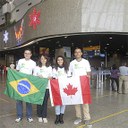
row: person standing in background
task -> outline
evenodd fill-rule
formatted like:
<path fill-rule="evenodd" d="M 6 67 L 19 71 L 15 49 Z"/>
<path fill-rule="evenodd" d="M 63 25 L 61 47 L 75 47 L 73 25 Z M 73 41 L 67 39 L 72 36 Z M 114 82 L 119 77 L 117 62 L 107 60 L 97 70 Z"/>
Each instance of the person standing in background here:
<path fill-rule="evenodd" d="M 88 60 L 87 60 L 83 58 L 82 59 L 82 54 L 83 54 L 81 49 L 80 48 L 76 48 L 74 52 L 75 59 L 74 60 L 70 62 L 69 71 L 72 76 L 83 76 L 85 75 L 90 79 L 91 68 Z M 89 111 L 89 104 L 82 104 L 84 118 L 85 124 L 89 124 L 89 120 L 91 119 Z M 76 125 L 80 123 L 81 121 L 82 123 L 82 118 L 81 109 L 80 105 L 75 105 L 76 115 L 77 119 L 74 121 L 74 125 L 75 123 Z"/>
<path fill-rule="evenodd" d="M 17 65 L 16 68 L 17 71 L 27 74 L 33 74 L 34 68 L 36 67 L 36 63 L 32 60 L 31 59 L 32 53 L 30 49 L 26 49 L 24 52 L 24 58 L 19 60 Z M 17 100 L 16 105 L 17 113 L 17 117 L 15 121 L 18 122 L 20 122 L 22 120 L 23 116 L 23 102 L 19 100 Z M 31 103 L 26 103 L 26 114 L 28 122 L 32 122 L 33 121 L 32 116 L 32 107 Z"/>
<path fill-rule="evenodd" d="M 116 64 L 113 64 L 112 67 L 111 71 L 110 69 L 111 74 L 110 79 L 111 77 L 111 83 L 112 91 L 116 91 L 114 87 L 114 82 L 116 82 L 117 90 L 118 93 L 119 89 L 119 70 L 117 68 Z"/>
<path fill-rule="evenodd" d="M 119 92 L 117 92 L 121 94 L 124 93 L 128 93 L 128 69 L 127 64 L 128 63 L 124 62 L 123 61 L 122 66 L 119 67 L 120 74 L 119 79 Z"/>

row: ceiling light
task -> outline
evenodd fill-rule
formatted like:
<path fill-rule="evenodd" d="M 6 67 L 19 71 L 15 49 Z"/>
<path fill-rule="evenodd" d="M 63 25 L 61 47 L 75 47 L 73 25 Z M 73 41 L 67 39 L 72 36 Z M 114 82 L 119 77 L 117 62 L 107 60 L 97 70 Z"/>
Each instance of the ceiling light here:
<path fill-rule="evenodd" d="M 28 5 L 28 6 L 32 5 L 31 1 Z"/>
<path fill-rule="evenodd" d="M 112 40 L 112 37 L 109 37 L 110 40 Z"/>

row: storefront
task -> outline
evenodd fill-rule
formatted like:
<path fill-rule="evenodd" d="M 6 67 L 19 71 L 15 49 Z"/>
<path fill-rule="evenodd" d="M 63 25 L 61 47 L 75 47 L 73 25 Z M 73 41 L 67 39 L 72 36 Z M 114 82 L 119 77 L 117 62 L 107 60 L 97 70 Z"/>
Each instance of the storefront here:
<path fill-rule="evenodd" d="M 1 60 L 5 60 L 4 64 L 8 65 L 22 57 L 23 51 L 24 49 L 29 47 L 33 52 L 33 58 L 36 59 L 38 58 L 39 54 L 46 52 L 53 60 L 58 54 L 64 55 L 68 60 L 73 59 L 73 51 L 75 47 L 80 47 L 84 49 L 84 57 L 90 59 L 92 65 L 100 66 L 103 65 L 108 66 L 109 60 L 117 55 L 117 60 L 119 65 L 120 58 L 127 55 L 128 41 L 127 32 L 128 25 L 124 24 L 123 28 L 121 28 L 121 22 L 115 22 L 115 20 L 110 20 L 110 22 L 108 17 L 110 16 L 109 11 L 105 13 L 98 9 L 99 4 L 95 4 L 96 8 L 91 8 L 89 4 L 86 5 L 90 8 L 85 7 L 85 0 L 70 0 L 65 1 L 51 0 L 46 0 L 28 10 L 28 12 L 15 24 L 0 32 L 0 44 Z M 106 18 L 108 20 L 104 21 L 102 16 L 98 15 L 99 20 L 95 19 L 97 17 L 91 17 L 97 14 L 97 10 L 100 11 L 100 14 L 104 14 Z M 112 12 L 114 19 L 118 17 Z M 106 22 L 109 22 L 109 26 L 106 26 Z M 116 11 L 120 13 L 120 9 Z M 126 4 L 123 1 L 122 4 Z M 91 15 L 89 18 L 89 13 Z M 109 10 L 109 6 L 107 9 Z M 93 5 L 93 3 L 90 4 Z M 102 20 L 102 25 L 101 23 Z"/>

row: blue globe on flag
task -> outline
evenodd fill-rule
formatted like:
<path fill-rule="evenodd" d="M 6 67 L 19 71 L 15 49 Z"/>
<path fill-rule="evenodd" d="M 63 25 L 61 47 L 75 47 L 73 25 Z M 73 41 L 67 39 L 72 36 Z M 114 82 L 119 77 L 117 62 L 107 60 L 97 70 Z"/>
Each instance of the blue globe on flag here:
<path fill-rule="evenodd" d="M 18 92 L 22 94 L 28 94 L 30 91 L 31 86 L 29 82 L 25 80 L 22 80 L 18 83 L 17 88 Z"/>

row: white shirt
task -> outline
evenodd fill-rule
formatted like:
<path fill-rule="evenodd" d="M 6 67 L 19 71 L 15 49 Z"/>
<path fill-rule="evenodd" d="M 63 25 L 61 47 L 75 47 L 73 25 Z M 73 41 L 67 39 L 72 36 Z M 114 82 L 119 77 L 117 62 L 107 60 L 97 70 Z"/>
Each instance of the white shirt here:
<path fill-rule="evenodd" d="M 120 75 L 128 75 L 128 67 L 124 66 L 121 66 L 119 67 Z"/>
<path fill-rule="evenodd" d="M 21 58 L 18 62 L 17 67 L 16 65 L 16 70 L 18 70 L 23 73 L 28 74 L 32 74 L 34 70 L 35 66 L 36 68 L 36 63 L 32 60 L 31 59 L 27 60 L 24 58 L 22 60 Z"/>
<path fill-rule="evenodd" d="M 37 66 L 34 71 L 33 75 L 38 76 L 40 75 L 44 78 L 52 77 L 52 67 L 50 65 L 49 67 L 43 66 L 41 67 Z M 48 89 L 49 87 L 49 83 L 50 85 L 49 81 L 48 84 L 46 88 Z"/>
<path fill-rule="evenodd" d="M 50 65 L 49 67 L 43 66 L 41 67 L 37 66 L 34 71 L 33 75 L 37 76 L 42 75 L 43 79 L 44 78 L 52 77 L 52 67 Z"/>
<path fill-rule="evenodd" d="M 56 79 L 59 77 L 67 77 L 67 74 L 64 68 L 59 68 L 58 66 L 57 71 L 54 67 L 53 72 L 53 78 L 57 78 Z"/>
<path fill-rule="evenodd" d="M 83 58 L 82 59 L 81 61 L 77 61 L 76 59 L 70 62 L 69 71 L 72 76 L 80 76 L 87 75 L 87 72 L 91 72 L 90 64 L 89 61 Z"/>

